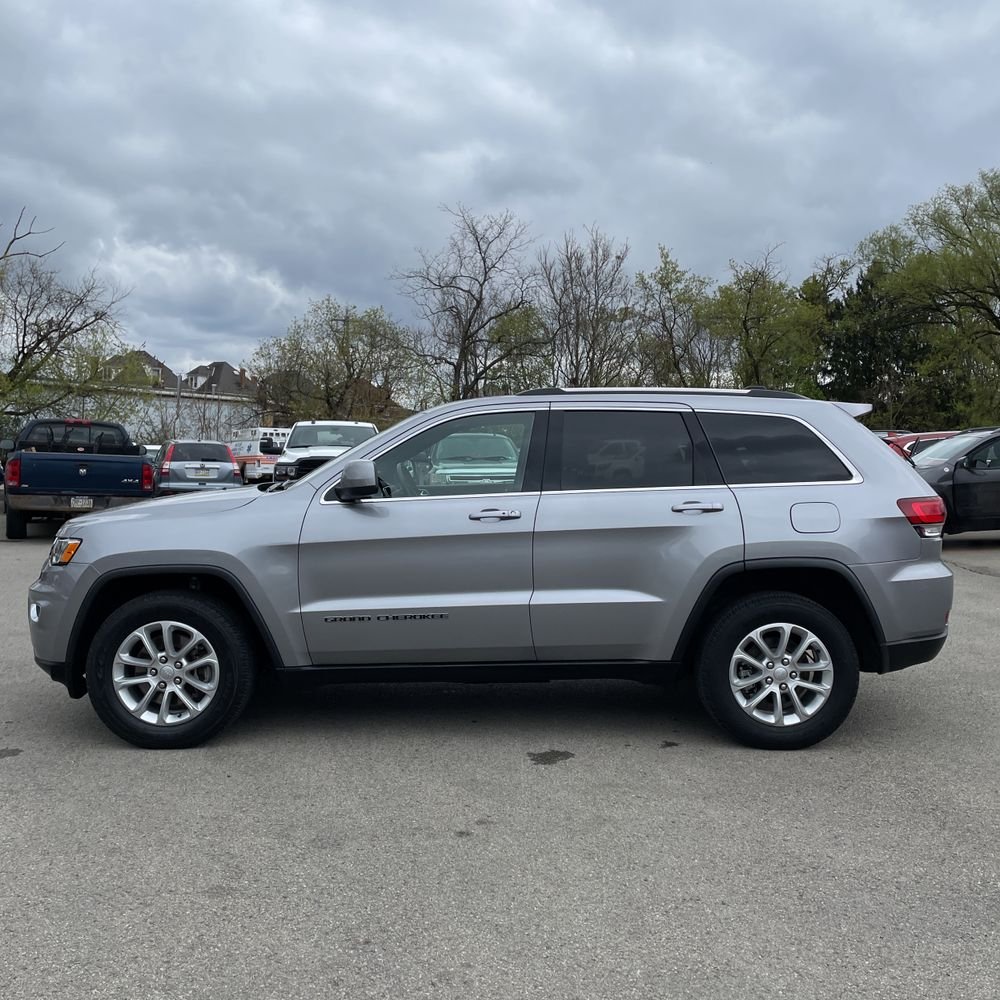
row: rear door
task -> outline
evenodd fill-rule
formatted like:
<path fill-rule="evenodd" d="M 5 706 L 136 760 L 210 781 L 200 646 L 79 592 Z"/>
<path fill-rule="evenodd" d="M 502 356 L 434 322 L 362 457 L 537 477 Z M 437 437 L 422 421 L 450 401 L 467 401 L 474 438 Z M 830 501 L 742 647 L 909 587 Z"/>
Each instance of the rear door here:
<path fill-rule="evenodd" d="M 662 660 L 671 658 L 677 639 L 698 596 L 717 568 L 743 559 L 743 527 L 735 498 L 722 481 L 705 439 L 689 407 L 679 404 L 567 404 L 553 404 L 542 494 L 536 520 L 531 621 L 537 658 L 542 661 L 621 660 Z M 630 441 L 630 462 L 607 462 L 613 442 Z"/>
<path fill-rule="evenodd" d="M 338 502 L 331 488 L 316 496 L 306 515 L 299 547 L 302 620 L 314 664 L 370 664 L 465 663 L 531 660 L 534 655 L 528 609 L 532 590 L 532 529 L 538 504 L 547 407 L 535 404 L 446 418 L 374 457 L 377 472 L 392 494 L 349 504 Z M 433 454 L 481 434 L 502 437 L 517 456 L 512 468 L 463 467 L 461 480 L 441 471 L 430 462 Z"/>

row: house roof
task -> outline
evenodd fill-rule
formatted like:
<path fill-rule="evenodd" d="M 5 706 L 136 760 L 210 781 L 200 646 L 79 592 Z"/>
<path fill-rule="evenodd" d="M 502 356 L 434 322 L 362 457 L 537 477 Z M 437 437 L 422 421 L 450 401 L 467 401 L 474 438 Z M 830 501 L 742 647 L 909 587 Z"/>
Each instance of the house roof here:
<path fill-rule="evenodd" d="M 244 369 L 238 370 L 226 361 L 216 361 L 199 366 L 187 372 L 183 379 L 189 383 L 202 382 L 193 390 L 199 393 L 210 394 L 216 393 L 226 395 L 253 395 L 256 389 L 256 384 L 246 373 Z"/>

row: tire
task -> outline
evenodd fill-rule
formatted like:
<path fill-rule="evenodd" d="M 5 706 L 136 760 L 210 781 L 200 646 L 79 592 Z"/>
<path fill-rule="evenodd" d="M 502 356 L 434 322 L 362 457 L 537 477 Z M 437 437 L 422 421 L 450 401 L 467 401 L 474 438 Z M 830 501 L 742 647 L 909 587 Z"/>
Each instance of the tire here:
<path fill-rule="evenodd" d="M 216 735 L 242 713 L 253 692 L 256 670 L 254 638 L 244 618 L 218 598 L 181 591 L 159 591 L 133 599 L 111 614 L 99 628 L 89 648 L 86 664 L 87 691 L 95 711 L 112 732 L 136 746 L 153 749 L 172 749 L 196 746 Z"/>
<path fill-rule="evenodd" d="M 763 749 L 798 749 L 814 745 L 831 735 L 845 721 L 855 701 L 859 682 L 859 657 L 848 630 L 838 618 L 817 603 L 792 593 L 766 592 L 739 599 L 721 613 L 708 630 L 695 668 L 699 699 L 718 725 L 742 744 Z"/>
<path fill-rule="evenodd" d="M 20 540 L 27 538 L 27 531 L 28 517 L 24 512 L 13 509 L 7 506 L 5 520 L 6 537 L 10 540 Z"/>

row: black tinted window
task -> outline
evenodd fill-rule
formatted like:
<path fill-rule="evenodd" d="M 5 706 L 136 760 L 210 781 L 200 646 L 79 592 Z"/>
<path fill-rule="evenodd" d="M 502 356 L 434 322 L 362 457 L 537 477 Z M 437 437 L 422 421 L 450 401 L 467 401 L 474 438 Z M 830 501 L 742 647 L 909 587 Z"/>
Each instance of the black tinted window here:
<path fill-rule="evenodd" d="M 806 426 L 792 419 L 743 413 L 700 413 L 699 417 L 718 459 L 727 482 L 734 484 L 823 482 L 850 480 L 853 476 L 832 451 Z"/>
<path fill-rule="evenodd" d="M 127 440 L 120 428 L 113 425 L 94 423 L 70 423 L 63 421 L 44 421 L 35 425 L 24 440 L 25 444 L 57 449 L 62 448 L 108 449 L 112 450 L 121 449 L 127 445 Z"/>
<path fill-rule="evenodd" d="M 188 461 L 207 462 L 230 462 L 228 449 L 222 444 L 195 442 L 181 442 L 174 445 L 171 461 L 180 462 Z"/>
<path fill-rule="evenodd" d="M 692 445 L 680 414 L 668 412 L 628 411 L 567 411 L 563 418 L 562 451 L 559 472 L 560 481 L 552 487 L 565 490 L 686 486 L 692 484 Z"/>

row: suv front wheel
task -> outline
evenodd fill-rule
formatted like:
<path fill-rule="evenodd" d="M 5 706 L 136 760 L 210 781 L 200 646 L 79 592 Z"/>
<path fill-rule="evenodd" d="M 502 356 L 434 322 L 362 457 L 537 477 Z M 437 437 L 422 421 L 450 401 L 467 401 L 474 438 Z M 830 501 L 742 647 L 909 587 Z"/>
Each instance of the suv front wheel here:
<path fill-rule="evenodd" d="M 87 691 L 98 715 L 115 734 L 137 746 L 156 749 L 182 748 L 198 745 L 219 732 L 243 712 L 253 690 L 255 673 L 254 647 L 245 622 L 226 604 L 208 595 L 163 591 L 136 597 L 111 614 L 98 630 L 90 646 L 86 666 Z"/>
<path fill-rule="evenodd" d="M 844 624 L 821 605 L 792 593 L 768 592 L 749 596 L 732 603 L 712 624 L 703 643 L 695 671 L 699 695 L 707 711 L 720 726 L 743 744 L 764 749 L 797 749 L 813 745 L 831 735 L 847 717 L 853 705 L 859 685 L 858 653 Z"/>

